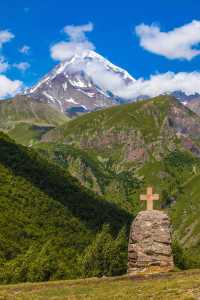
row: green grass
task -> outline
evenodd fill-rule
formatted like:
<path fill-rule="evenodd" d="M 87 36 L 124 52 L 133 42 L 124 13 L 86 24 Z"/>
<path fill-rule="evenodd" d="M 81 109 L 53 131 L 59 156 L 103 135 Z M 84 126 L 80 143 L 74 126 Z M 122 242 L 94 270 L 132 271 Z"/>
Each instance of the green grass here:
<path fill-rule="evenodd" d="M 133 279 L 129 279 L 125 277 L 98 279 L 93 278 L 85 280 L 62 281 L 34 284 L 22 284 L 6 286 L 0 286 L 0 299 L 11 300 L 78 300 L 82 299 L 86 300 L 125 300 L 129 299 L 134 300 L 146 300 L 150 299 L 155 300 L 197 300 L 200 296 L 200 271 L 196 270 L 197 271 L 190 271 L 177 273 L 173 273 L 158 277 L 159 278 L 152 278 L 141 280 Z"/>
<path fill-rule="evenodd" d="M 0 101 L 0 128 L 7 130 L 14 128 L 15 122 L 27 122 L 35 124 L 45 124 L 58 125 L 68 120 L 68 118 L 63 114 L 54 109 L 47 104 L 42 103 L 28 97 L 19 95 L 12 99 L 3 101 Z"/>
<path fill-rule="evenodd" d="M 199 122 L 200 118 L 191 111 L 180 104 L 175 98 L 167 96 L 161 96 L 147 100 L 139 101 L 134 103 L 116 106 L 84 115 L 72 120 L 68 123 L 63 124 L 49 134 L 47 136 L 47 140 L 65 140 L 70 141 L 71 136 L 79 137 L 85 135 L 86 137 L 90 136 L 95 137 L 97 132 L 100 135 L 108 130 L 116 132 L 123 129 L 128 132 L 131 129 L 140 130 L 140 131 L 146 142 L 154 141 L 159 135 L 162 128 L 163 122 L 167 116 L 171 113 L 173 107 L 179 108 L 187 115 L 195 119 Z M 58 134 L 56 139 L 56 133 Z"/>
<path fill-rule="evenodd" d="M 0 129 L 7 133 L 14 139 L 19 143 L 26 145 L 32 144 L 40 139 L 44 133 L 51 129 L 68 121 L 67 117 L 47 104 L 43 103 L 22 95 L 19 95 L 9 100 L 0 101 Z"/>
<path fill-rule="evenodd" d="M 187 184 L 183 186 L 180 193 L 175 194 L 176 199 L 176 203 L 171 207 L 170 211 L 171 217 L 175 231 L 174 230 L 174 234 L 179 237 L 180 243 L 186 247 L 186 255 L 190 257 L 193 267 L 199 264 L 200 254 L 199 256 L 200 233 L 200 223 L 199 219 L 200 209 L 199 197 L 200 193 L 200 176 L 198 175 L 192 177 L 190 181 L 189 180 Z"/>
<path fill-rule="evenodd" d="M 115 126 L 114 130 L 117 131 L 123 128 L 128 131 L 131 128 L 140 129 L 144 137 L 146 137 L 147 141 L 154 139 L 159 133 L 160 127 L 167 112 L 169 112 L 171 106 L 173 102 L 173 98 L 167 99 L 170 97 L 158 97 L 150 101 L 140 101 L 136 103 L 129 104 L 113 107 L 103 110 L 84 115 L 76 119 L 72 120 L 69 124 L 65 124 L 57 129 L 55 129 L 55 135 L 56 133 L 60 134 L 60 139 L 65 139 L 66 136 L 74 135 L 96 135 L 96 132 L 100 134 L 107 129 L 111 129 Z M 50 135 L 48 135 L 50 139 L 55 137 L 53 130 Z"/>
<path fill-rule="evenodd" d="M 54 126 L 46 124 L 42 125 L 38 124 L 34 124 L 22 122 L 20 122 L 15 124 L 15 127 L 8 132 L 9 136 L 17 142 L 17 143 L 25 145 L 32 145 L 40 140 L 43 134 L 44 134 L 55 127 Z"/>

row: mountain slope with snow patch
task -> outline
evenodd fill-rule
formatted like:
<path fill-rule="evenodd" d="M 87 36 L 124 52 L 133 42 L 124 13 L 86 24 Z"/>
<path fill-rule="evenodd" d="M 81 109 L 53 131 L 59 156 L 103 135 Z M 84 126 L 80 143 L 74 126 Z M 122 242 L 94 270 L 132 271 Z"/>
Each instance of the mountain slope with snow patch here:
<path fill-rule="evenodd" d="M 87 112 L 110 106 L 117 104 L 123 100 L 113 94 L 112 86 L 115 85 L 115 82 L 111 82 L 107 79 L 106 74 L 112 74 L 115 81 L 123 81 L 123 84 L 128 85 L 134 82 L 135 80 L 128 72 L 114 65 L 100 55 L 95 52 L 90 50 L 86 50 L 80 54 L 74 54 L 70 59 L 60 63 L 49 73 L 44 77 L 34 86 L 26 91 L 26 95 L 29 95 L 34 98 L 49 104 L 62 112 L 72 114 L 82 112 Z"/>

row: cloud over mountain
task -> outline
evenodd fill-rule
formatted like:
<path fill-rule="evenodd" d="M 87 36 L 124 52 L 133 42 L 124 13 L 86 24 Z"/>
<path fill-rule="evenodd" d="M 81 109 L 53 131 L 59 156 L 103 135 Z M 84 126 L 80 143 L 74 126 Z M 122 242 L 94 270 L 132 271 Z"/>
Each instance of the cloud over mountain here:
<path fill-rule="evenodd" d="M 188 95 L 200 93 L 200 73 L 196 71 L 188 73 L 184 72 L 175 73 L 171 72 L 160 74 L 150 75 L 149 79 L 140 78 L 136 79 L 132 78 L 128 83 L 124 81 L 123 77 L 118 72 L 114 72 L 105 65 L 98 61 L 90 59 L 86 61 L 80 61 L 76 64 L 75 62 L 71 64 L 71 72 L 82 71 L 90 77 L 95 84 L 105 91 L 112 92 L 113 95 L 126 99 L 133 99 L 143 95 L 153 97 L 165 93 L 171 93 L 179 90 Z M 192 21 L 192 22 L 168 32 L 161 32 L 160 28 L 156 25 L 149 26 L 144 24 L 138 25 L 135 30 L 140 39 L 140 43 L 143 48 L 154 53 L 162 55 L 170 59 L 180 58 L 189 60 L 200 54 L 200 50 L 194 48 L 200 41 L 200 21 Z M 88 39 L 86 34 L 92 31 L 94 26 L 91 22 L 87 24 L 78 26 L 71 25 L 64 27 L 63 31 L 67 36 L 68 40 L 59 42 L 50 48 L 51 56 L 54 60 L 63 61 L 71 59 L 75 55 L 82 56 L 84 52 L 89 51 L 96 48 Z M 70 66 L 67 68 L 70 70 Z"/>
<path fill-rule="evenodd" d="M 67 26 L 65 26 L 63 31 L 67 36 L 68 41 L 61 41 L 55 44 L 50 48 L 51 56 L 54 60 L 62 61 L 68 59 L 70 59 L 75 53 L 80 54 L 85 50 L 94 50 L 95 48 L 93 44 L 87 39 L 86 34 L 87 32 L 91 32 L 93 30 L 93 26 L 92 22 L 87 24 L 78 26 L 71 25 Z"/>
<path fill-rule="evenodd" d="M 155 25 L 151 25 L 141 24 L 135 27 L 135 31 L 140 39 L 140 45 L 145 49 L 151 52 L 156 54 L 161 55 L 169 59 L 183 59 L 190 60 L 200 54 L 200 50 L 196 47 L 200 44 L 200 21 L 193 20 L 192 22 L 183 26 L 179 27 L 167 32 L 162 32 L 159 26 Z"/>
<path fill-rule="evenodd" d="M 87 72 L 93 79 L 96 84 L 104 89 L 112 92 L 116 96 L 126 99 L 133 99 L 142 96 L 147 96 L 152 97 L 167 93 L 172 93 L 176 91 L 181 91 L 188 95 L 193 95 L 196 93 L 200 93 L 200 72 L 189 72 L 191 73 L 183 72 L 176 73 L 172 72 L 168 72 L 161 74 L 151 75 L 149 79 L 139 78 L 131 82 L 127 85 L 121 77 L 106 70 L 100 65 L 89 64 L 87 67 Z"/>
<path fill-rule="evenodd" d="M 91 60 L 84 64 L 78 63 L 80 64 L 71 66 L 71 72 L 80 71 L 84 71 L 88 76 L 92 78 L 93 82 L 103 90 L 112 92 L 115 96 L 126 99 L 133 99 L 137 98 L 141 96 L 147 96 L 152 97 L 167 93 L 172 93 L 176 91 L 181 91 L 188 95 L 192 95 L 196 93 L 200 93 L 200 72 L 181 72 L 175 73 L 170 71 L 165 73 L 152 75 L 146 79 L 142 78 L 135 79 L 132 77 L 128 84 L 121 75 L 117 72 L 113 72 L 100 62 Z"/>
<path fill-rule="evenodd" d="M 145 79 L 141 78 L 137 79 L 134 83 L 128 86 L 128 88 L 122 88 L 117 90 L 118 96 L 126 98 L 138 97 L 142 95 L 153 97 L 162 94 L 168 93 L 172 93 L 176 91 L 181 91 L 188 95 L 192 95 L 196 93 L 200 93 L 200 72 L 190 72 L 192 73 L 182 72 L 177 73 L 171 72 L 161 74 L 151 75 L 149 79 Z"/>

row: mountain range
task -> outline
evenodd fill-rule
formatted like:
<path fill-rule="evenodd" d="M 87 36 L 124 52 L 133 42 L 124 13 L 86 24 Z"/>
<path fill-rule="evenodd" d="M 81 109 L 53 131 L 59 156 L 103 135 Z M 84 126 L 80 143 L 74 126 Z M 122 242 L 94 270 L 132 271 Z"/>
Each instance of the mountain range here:
<path fill-rule="evenodd" d="M 97 110 L 119 104 L 132 102 L 150 97 L 142 94 L 136 98 L 135 97 L 125 98 L 117 96 L 113 90 L 113 85 L 120 84 L 125 89 L 132 85 L 136 80 L 125 70 L 115 65 L 94 51 L 90 50 L 85 50 L 78 54 L 75 54 L 70 58 L 59 64 L 39 81 L 35 86 L 26 90 L 24 94 L 38 101 L 48 104 L 71 117 L 84 113 Z M 199 94 L 187 95 L 181 91 L 177 91 L 172 93 L 178 100 L 186 105 L 192 101 L 200 98 Z M 113 83 L 111 78 L 113 78 Z"/>
<path fill-rule="evenodd" d="M 165 187 L 163 185 L 160 191 L 171 189 L 170 185 L 176 180 L 166 172 L 164 164 L 166 157 L 172 153 L 185 153 L 197 158 L 200 157 L 200 118 L 194 113 L 186 107 L 178 102 L 175 98 L 167 96 L 163 96 L 157 98 L 141 101 L 131 104 L 114 107 L 84 115 L 47 132 L 43 135 L 40 143 L 35 144 L 35 147 L 56 163 L 68 169 L 70 173 L 78 179 L 85 186 L 113 201 L 118 201 L 124 208 L 133 207 L 137 198 L 133 193 L 139 193 L 142 186 L 147 182 L 158 186 L 165 181 Z M 157 174 L 153 173 L 155 168 Z"/>
<path fill-rule="evenodd" d="M 171 95 L 164 95 L 150 99 L 141 100 L 119 98 L 96 82 L 87 67 L 88 62 L 92 61 L 120 77 L 127 86 L 135 80 L 128 73 L 112 64 L 91 50 L 82 56 L 75 56 L 57 66 L 34 87 L 26 91 L 26 95 L 18 95 L 11 99 L 0 102 L 0 130 L 5 133 L 0 133 L 0 208 L 0 282 L 36 281 L 69 278 L 118 275 L 126 272 L 128 229 L 132 219 L 145 205 L 139 201 L 139 195 L 151 184 L 161 196 L 161 201 L 155 204 L 155 208 L 164 209 L 169 213 L 172 222 L 173 248 L 176 265 L 182 268 L 200 267 L 199 245 L 200 241 L 199 201 L 200 189 L 200 122 L 199 95 L 187 96 L 179 91 Z M 85 71 L 80 71 L 80 64 Z"/>
<path fill-rule="evenodd" d="M 200 239 L 198 234 L 200 226 L 199 218 L 200 148 L 200 117 L 172 96 L 164 96 L 112 107 L 89 113 L 70 120 L 61 118 L 57 124 L 55 119 L 65 115 L 42 102 L 42 112 L 32 105 L 33 98 L 22 96 L 4 103 L 4 116 L 9 112 L 11 122 L 5 117 L 1 127 L 19 143 L 17 144 L 4 134 L 0 134 L 0 148 L 1 152 L 0 163 L 0 215 L 2 243 L 0 243 L 1 273 L 0 282 L 37 281 L 54 279 L 123 274 L 126 270 L 128 231 L 131 219 L 145 206 L 139 200 L 139 195 L 150 183 L 161 196 L 161 201 L 154 207 L 165 209 L 170 214 L 173 228 L 174 253 L 177 266 L 184 268 L 200 267 L 199 245 Z M 34 139 L 25 125 L 40 124 L 48 121 L 49 128 Z M 14 130 L 18 124 L 22 130 Z M 28 144 L 28 148 L 18 144 Z M 21 100 L 24 105 L 17 105 Z M 52 114 L 52 110 L 58 114 Z"/>
<path fill-rule="evenodd" d="M 142 205 L 139 201 L 139 194 L 149 185 L 154 186 L 161 196 L 161 203 L 155 207 L 167 210 L 171 217 L 173 226 L 173 238 L 178 241 L 183 250 L 184 262 L 185 267 L 198 266 L 200 261 L 199 252 L 199 234 L 200 222 L 197 216 L 200 208 L 198 198 L 200 191 L 198 187 L 200 179 L 200 117 L 171 96 L 163 96 L 151 99 L 114 107 L 84 115 L 55 128 L 43 135 L 41 142 L 34 145 L 38 152 L 69 171 L 71 175 L 77 178 L 81 184 L 127 211 L 135 214 L 142 209 Z"/>

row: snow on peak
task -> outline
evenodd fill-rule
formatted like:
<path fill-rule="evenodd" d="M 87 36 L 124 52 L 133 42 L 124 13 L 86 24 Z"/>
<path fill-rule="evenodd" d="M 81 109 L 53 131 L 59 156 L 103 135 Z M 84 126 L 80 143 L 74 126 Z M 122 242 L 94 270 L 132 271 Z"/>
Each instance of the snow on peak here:
<path fill-rule="evenodd" d="M 80 72 L 82 71 L 86 73 L 88 75 L 89 71 L 88 71 L 92 66 L 92 64 L 94 64 L 94 68 L 98 63 L 98 65 L 104 67 L 106 71 L 107 70 L 111 72 L 120 74 L 124 79 L 131 81 L 135 81 L 135 80 L 128 72 L 121 68 L 113 64 L 108 60 L 99 54 L 92 50 L 85 50 L 80 53 L 76 53 L 69 59 L 62 62 L 57 66 L 55 68 L 52 73 L 54 74 L 52 75 L 57 75 L 63 73 L 66 75 L 70 73 Z"/>
<path fill-rule="evenodd" d="M 100 107 L 104 107 L 112 105 L 116 103 L 118 98 L 119 89 L 129 87 L 127 86 L 135 81 L 135 80 L 128 72 L 118 67 L 99 54 L 92 50 L 83 50 L 83 51 L 76 53 L 66 60 L 56 66 L 33 87 L 26 91 L 26 93 L 36 99 L 40 99 L 42 101 L 47 101 L 44 103 L 49 103 L 62 111 L 65 111 L 70 108 L 78 105 L 89 111 L 95 109 L 95 106 Z"/>

